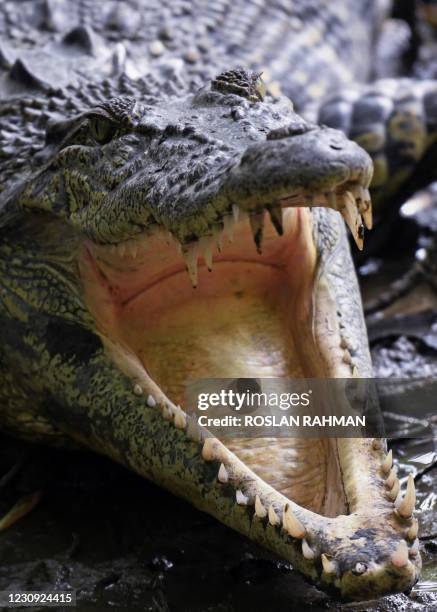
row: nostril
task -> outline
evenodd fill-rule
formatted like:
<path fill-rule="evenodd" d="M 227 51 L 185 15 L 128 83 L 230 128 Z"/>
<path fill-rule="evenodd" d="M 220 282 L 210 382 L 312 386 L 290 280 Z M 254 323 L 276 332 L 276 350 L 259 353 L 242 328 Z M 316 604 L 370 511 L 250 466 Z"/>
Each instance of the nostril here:
<path fill-rule="evenodd" d="M 342 150 L 343 147 L 341 145 L 333 144 L 332 143 L 328 146 L 332 149 L 335 150 Z"/>
<path fill-rule="evenodd" d="M 367 568 L 367 565 L 361 562 L 358 562 L 355 566 L 352 572 L 354 575 L 360 575 L 366 572 Z"/>

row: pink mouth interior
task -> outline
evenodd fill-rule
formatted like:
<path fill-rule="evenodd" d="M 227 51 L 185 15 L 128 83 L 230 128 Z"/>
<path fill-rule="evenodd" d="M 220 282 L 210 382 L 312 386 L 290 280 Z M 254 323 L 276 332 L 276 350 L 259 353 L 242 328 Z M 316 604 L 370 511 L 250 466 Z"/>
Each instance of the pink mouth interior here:
<path fill-rule="evenodd" d="M 268 219 L 265 224 L 261 255 L 257 253 L 248 219 L 241 220 L 234 227 L 232 243 L 224 236 L 221 253 L 215 252 L 213 270 L 209 272 L 199 252 L 198 284 L 194 289 L 175 243 L 161 233 L 146 237 L 136 257 L 114 253 L 108 248 L 89 243 L 81 255 L 80 268 L 88 305 L 101 329 L 113 339 L 126 345 L 138 356 L 150 376 L 173 402 L 184 406 L 186 381 L 209 378 L 256 377 L 308 377 L 323 376 L 323 362 L 315 344 L 312 327 L 312 294 L 316 264 L 316 256 L 311 235 L 310 212 L 305 208 L 289 208 L 284 211 L 284 235 L 279 237 Z M 326 495 L 327 449 L 322 441 L 292 440 L 239 440 L 227 445 L 268 482 L 299 503 L 317 511 L 321 511 Z M 308 476 L 315 486 L 306 487 Z"/>

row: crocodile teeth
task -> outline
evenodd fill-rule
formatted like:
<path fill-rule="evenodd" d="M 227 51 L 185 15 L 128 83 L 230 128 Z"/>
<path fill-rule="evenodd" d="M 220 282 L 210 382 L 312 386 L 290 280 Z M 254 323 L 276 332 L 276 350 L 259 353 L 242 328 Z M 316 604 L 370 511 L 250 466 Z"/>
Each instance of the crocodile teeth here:
<path fill-rule="evenodd" d="M 360 187 L 360 191 L 359 200 L 360 198 L 359 207 L 359 211 L 363 218 L 365 226 L 368 230 L 372 230 L 373 224 L 372 205 L 369 190 L 362 187 Z"/>
<path fill-rule="evenodd" d="M 262 243 L 264 223 L 264 210 L 260 213 L 254 213 L 250 215 L 250 223 L 254 241 L 255 243 L 258 254 L 262 254 Z"/>
<path fill-rule="evenodd" d="M 273 506 L 271 505 L 270 504 L 268 511 L 268 515 L 269 523 L 273 526 L 279 525 L 280 524 L 280 520 L 275 511 Z"/>
<path fill-rule="evenodd" d="M 392 501 L 394 501 L 397 499 L 399 492 L 400 488 L 400 484 L 398 478 L 396 478 L 394 482 L 393 486 L 389 493 L 389 496 Z"/>
<path fill-rule="evenodd" d="M 269 205 L 267 208 L 272 223 L 278 235 L 281 236 L 283 235 L 283 210 L 280 204 L 276 204 L 274 205 Z"/>
<path fill-rule="evenodd" d="M 336 562 L 331 559 L 329 559 L 327 555 L 323 553 L 322 552 L 321 559 L 324 573 L 329 574 L 336 574 L 337 572 L 337 566 Z"/>
<path fill-rule="evenodd" d="M 406 535 L 409 540 L 413 540 L 417 537 L 418 531 L 418 520 L 415 518 L 413 518 L 411 527 L 408 530 Z"/>
<path fill-rule="evenodd" d="M 234 222 L 237 223 L 239 218 L 240 210 L 238 206 L 239 205 L 233 204 L 232 207 L 232 211 Z"/>
<path fill-rule="evenodd" d="M 409 551 L 409 553 L 411 556 L 415 556 L 419 554 L 419 541 L 417 538 L 412 545 Z"/>
<path fill-rule="evenodd" d="M 193 288 L 197 288 L 198 272 L 197 264 L 198 260 L 198 242 L 194 242 L 187 245 L 182 246 L 182 256 L 184 259 L 186 266 Z"/>
<path fill-rule="evenodd" d="M 117 245 L 117 253 L 123 258 L 126 252 L 126 243 L 124 242 L 122 242 Z"/>
<path fill-rule="evenodd" d="M 247 505 L 249 501 L 249 499 L 241 490 L 237 490 L 236 493 L 236 501 L 238 505 Z"/>
<path fill-rule="evenodd" d="M 205 461 L 211 461 L 215 459 L 217 454 L 216 451 L 216 446 L 217 442 L 215 438 L 207 437 L 203 445 L 202 452 L 202 456 Z"/>
<path fill-rule="evenodd" d="M 142 387 L 138 384 L 135 384 L 133 390 L 134 394 L 139 396 L 142 395 L 143 391 Z"/>
<path fill-rule="evenodd" d="M 202 246 L 205 263 L 209 271 L 212 271 L 213 265 L 213 256 L 212 254 L 214 239 L 212 236 L 205 236 L 201 238 L 201 246 Z"/>
<path fill-rule="evenodd" d="M 174 424 L 177 429 L 185 429 L 186 425 L 186 416 L 179 406 L 178 406 L 176 412 L 175 410 L 174 419 Z"/>
<path fill-rule="evenodd" d="M 306 540 L 307 539 L 303 539 L 302 544 L 302 553 L 305 559 L 309 560 L 313 560 L 315 557 L 315 553 L 311 547 L 309 545 Z"/>
<path fill-rule="evenodd" d="M 168 421 L 172 420 L 173 416 L 173 411 L 171 407 L 165 404 L 162 408 L 162 415 L 164 419 Z"/>
<path fill-rule="evenodd" d="M 149 394 L 146 401 L 147 405 L 152 408 L 156 407 L 156 401 L 153 395 Z"/>
<path fill-rule="evenodd" d="M 382 463 L 381 468 L 384 473 L 389 473 L 392 467 L 393 461 L 392 452 L 391 448 L 385 457 Z"/>
<path fill-rule="evenodd" d="M 352 234 L 359 250 L 363 249 L 364 228 L 361 217 L 358 211 L 354 197 L 350 191 L 345 191 L 343 198 L 343 207 L 340 211 Z"/>
<path fill-rule="evenodd" d="M 300 539 L 304 538 L 306 534 L 306 529 L 293 513 L 287 503 L 284 508 L 283 519 L 283 526 L 286 531 L 293 537 Z"/>
<path fill-rule="evenodd" d="M 405 518 L 410 518 L 413 513 L 415 505 L 416 499 L 415 486 L 414 482 L 414 478 L 411 473 L 408 478 L 406 491 L 405 495 L 402 500 L 399 495 L 396 506 L 399 515 Z"/>
<path fill-rule="evenodd" d="M 392 554 L 391 559 L 392 564 L 400 568 L 405 567 L 408 563 L 408 549 L 407 544 L 405 540 L 401 540 L 395 552 Z"/>
<path fill-rule="evenodd" d="M 224 217 L 223 218 L 224 230 L 228 238 L 228 241 L 231 242 L 233 241 L 233 224 L 234 226 L 233 218 L 230 216 L 226 216 Z"/>
<path fill-rule="evenodd" d="M 397 474 L 396 469 L 394 466 L 390 471 L 390 472 L 386 480 L 386 486 L 391 489 L 397 479 Z"/>
<path fill-rule="evenodd" d="M 257 517 L 261 518 L 265 518 L 267 515 L 267 511 L 260 500 L 259 496 L 257 495 L 256 494 L 255 503 L 255 513 Z"/>
<path fill-rule="evenodd" d="M 224 464 L 221 464 L 219 469 L 218 476 L 218 480 L 223 484 L 224 484 L 228 483 L 229 477 L 228 472 L 225 467 Z"/>

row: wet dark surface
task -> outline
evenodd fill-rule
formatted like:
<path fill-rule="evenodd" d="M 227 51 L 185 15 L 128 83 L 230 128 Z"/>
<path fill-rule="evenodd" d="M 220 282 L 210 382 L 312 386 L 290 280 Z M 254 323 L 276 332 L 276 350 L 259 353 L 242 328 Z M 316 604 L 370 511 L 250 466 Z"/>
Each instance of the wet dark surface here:
<path fill-rule="evenodd" d="M 39 490 L 44 492 L 41 501 L 31 513 L 0 535 L 0 589 L 33 590 L 73 589 L 77 591 L 79 611 L 108 609 L 200 611 L 263 610 L 267 608 L 280 611 L 307 607 L 313 610 L 431 610 L 437 603 L 437 593 L 429 591 L 437 585 L 436 469 L 429 472 L 418 481 L 418 502 L 420 510 L 422 549 L 425 564 L 422 582 L 409 598 L 404 595 L 386 598 L 374 603 L 342 605 L 308 584 L 286 564 L 278 562 L 245 539 L 165 492 L 106 460 L 91 455 L 34 448 L 1 438 L 0 463 L 3 473 L 15 459 L 24 463 L 2 495 L 0 507 L 4 512 L 18 496 Z M 401 460 L 401 476 L 411 469 L 423 470 L 424 464 L 417 461 L 417 457 L 432 452 L 432 441 L 414 441 L 397 445 L 396 454 Z"/>
<path fill-rule="evenodd" d="M 437 605 L 437 469 L 431 466 L 436 459 L 437 419 L 431 418 L 428 438 L 397 440 L 394 446 L 402 478 L 413 470 L 417 481 L 421 549 L 424 565 L 421 581 L 409 596 L 400 595 L 361 604 L 347 604 L 337 601 L 310 585 L 288 565 L 277 561 L 248 541 L 164 491 L 104 459 L 89 454 L 65 452 L 35 447 L 0 437 L 0 477 L 16 465 L 6 482 L 0 481 L 0 517 L 22 496 L 40 491 L 44 494 L 34 510 L 0 535 L 0 590 L 77 590 L 78 610 L 141 610 L 203 612 L 311 609 L 317 611 L 325 610 L 388 611 L 435 610 Z M 437 376 L 437 326 L 433 326 L 437 302 L 426 283 L 369 322 L 369 328 L 376 376 Z M 417 220 L 409 220 L 405 227 L 411 244 L 407 253 L 401 236 L 402 251 L 392 247 L 382 258 L 375 257 L 364 265 L 362 279 L 365 296 L 373 296 L 412 263 L 418 236 L 429 231 L 425 216 L 424 226 L 418 229 Z"/>

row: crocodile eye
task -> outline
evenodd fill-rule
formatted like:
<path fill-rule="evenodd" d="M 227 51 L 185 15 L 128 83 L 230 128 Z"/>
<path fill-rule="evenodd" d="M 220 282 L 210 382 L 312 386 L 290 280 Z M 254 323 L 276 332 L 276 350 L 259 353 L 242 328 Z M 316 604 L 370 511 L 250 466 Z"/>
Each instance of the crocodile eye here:
<path fill-rule="evenodd" d="M 89 120 L 89 124 L 90 132 L 93 138 L 100 144 L 105 144 L 109 142 L 115 134 L 116 130 L 116 126 L 111 122 L 104 118 L 91 117 Z"/>

